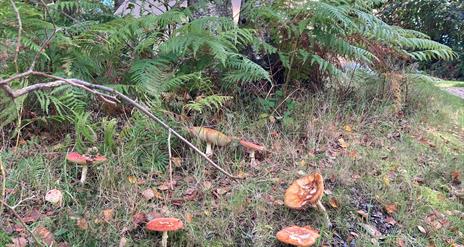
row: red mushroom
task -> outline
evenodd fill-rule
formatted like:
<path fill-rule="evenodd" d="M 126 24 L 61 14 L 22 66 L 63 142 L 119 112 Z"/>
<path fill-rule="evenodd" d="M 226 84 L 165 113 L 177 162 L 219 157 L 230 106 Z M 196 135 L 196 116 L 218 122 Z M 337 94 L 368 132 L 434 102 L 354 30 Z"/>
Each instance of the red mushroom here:
<path fill-rule="evenodd" d="M 316 241 L 320 236 L 318 231 L 309 226 L 302 227 L 296 226 L 291 226 L 283 229 L 276 234 L 276 237 L 280 242 L 300 247 L 308 247 L 314 245 Z"/>
<path fill-rule="evenodd" d="M 106 161 L 107 159 L 106 157 L 98 155 L 93 155 L 89 156 L 85 155 L 82 155 L 76 152 L 70 152 L 66 157 L 67 160 L 78 165 L 82 166 L 82 173 L 80 182 L 83 184 L 85 182 L 88 169 L 88 166 L 93 165 L 97 165 L 102 163 Z"/>
<path fill-rule="evenodd" d="M 327 213 L 325 208 L 321 202 L 322 197 L 324 192 L 324 183 L 323 178 L 321 174 L 316 172 L 306 176 L 298 179 L 294 181 L 286 191 L 284 199 L 284 202 L 287 207 L 294 209 L 303 209 L 307 206 L 311 206 L 316 207 L 323 212 L 327 223 L 330 228 L 331 224 Z"/>
<path fill-rule="evenodd" d="M 241 140 L 240 143 L 246 150 L 249 154 L 251 165 L 254 166 L 256 162 L 255 157 L 255 152 L 259 151 L 262 152 L 266 150 L 266 149 L 264 146 L 258 145 L 254 143 L 243 140 Z"/>
<path fill-rule="evenodd" d="M 176 231 L 183 228 L 183 222 L 180 220 L 176 218 L 155 218 L 147 223 L 146 228 L 148 231 L 152 231 L 163 232 L 162 241 L 162 247 L 167 247 L 168 231 Z"/>
<path fill-rule="evenodd" d="M 207 142 L 207 146 L 205 154 L 208 156 L 212 156 L 213 152 L 212 149 L 212 145 L 221 146 L 225 146 L 229 144 L 232 140 L 232 138 L 224 134 L 223 133 L 213 129 L 202 127 L 192 127 L 188 129 L 188 131 L 195 136 L 200 139 Z"/>

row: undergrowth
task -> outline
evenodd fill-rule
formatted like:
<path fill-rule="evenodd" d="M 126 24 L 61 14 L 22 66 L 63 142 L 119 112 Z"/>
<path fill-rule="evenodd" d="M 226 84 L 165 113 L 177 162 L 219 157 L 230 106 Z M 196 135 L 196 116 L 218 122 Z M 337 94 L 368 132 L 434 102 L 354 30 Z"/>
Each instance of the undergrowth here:
<path fill-rule="evenodd" d="M 165 169 L 167 163 L 166 132 L 137 113 L 112 119 L 88 118 L 93 138 L 84 138 L 78 143 L 79 133 L 60 133 L 65 137 L 57 139 L 53 133 L 44 132 L 21 141 L 18 148 L 6 148 L 10 145 L 4 141 L 0 154 L 6 169 L 7 204 L 12 205 L 22 202 L 16 209 L 23 219 L 34 218 L 27 223 L 31 229 L 44 225 L 52 232 L 57 242 L 66 242 L 74 246 L 116 246 L 123 237 L 127 239 L 127 246 L 151 246 L 162 238 L 160 234 L 145 232 L 143 220 L 137 219 L 142 213 L 148 218 L 162 215 L 178 217 L 186 223 L 185 229 L 170 235 L 169 242 L 174 246 L 278 246 L 274 234 L 283 227 L 290 225 L 310 225 L 321 230 L 320 245 L 340 246 L 354 241 L 357 246 L 398 246 L 401 241 L 407 246 L 447 246 L 463 242 L 464 219 L 457 212 L 464 210 L 462 203 L 454 194 L 456 187 L 450 178 L 453 171 L 464 173 L 462 162 L 464 158 L 464 104 L 462 100 L 441 92 L 428 81 L 417 80 L 409 86 L 409 96 L 404 103 L 404 115 L 398 118 L 393 101 L 382 99 L 374 92 L 382 88 L 381 82 L 374 85 L 353 85 L 359 88 L 345 97 L 333 97 L 340 92 L 334 90 L 312 95 L 297 92 L 279 106 L 273 95 L 256 100 L 236 101 L 229 107 L 207 117 L 195 116 L 192 121 L 218 129 L 229 135 L 239 136 L 268 146 L 269 152 L 257 156 L 259 162 L 257 166 L 251 166 L 245 152 L 236 145 L 215 149 L 214 159 L 222 166 L 245 179 L 237 181 L 228 179 L 209 167 L 207 163 L 187 147 L 173 139 L 174 173 L 175 187 L 172 191 L 165 188 L 170 179 Z M 324 228 L 324 219 L 316 210 L 294 211 L 282 205 L 284 191 L 295 178 L 314 171 L 320 171 L 324 176 L 327 189 L 323 201 L 335 226 L 332 230 Z M 81 150 L 94 145 L 109 158 L 109 162 L 91 168 L 88 182 L 83 186 L 78 183 L 81 168 L 65 162 L 65 153 L 75 149 Z M 0 244 L 8 243 L 10 238 L 28 235 L 11 214 L 5 211 L 0 219 Z M 64 205 L 55 209 L 43 201 L 44 192 L 54 188 L 64 191 Z M 376 227 L 382 234 L 382 238 L 373 238 L 358 223 L 365 223 Z M 426 218 L 435 212 L 444 216 L 443 227 L 433 226 Z M 106 209 L 114 209 L 112 218 L 105 221 L 101 213 Z M 141 193 L 150 188 L 154 190 L 155 198 L 148 200 Z M 397 210 L 390 215 L 383 208 L 390 203 L 396 205 Z M 359 213 L 359 209 L 367 214 L 366 220 Z M 165 113 L 175 124 L 175 116 Z M 422 233 L 417 226 L 423 227 L 426 232 Z M 87 227 L 82 226 L 82 219 L 86 221 Z M 341 145 L 340 138 L 347 144 Z M 24 132 L 34 130 L 25 128 Z"/>

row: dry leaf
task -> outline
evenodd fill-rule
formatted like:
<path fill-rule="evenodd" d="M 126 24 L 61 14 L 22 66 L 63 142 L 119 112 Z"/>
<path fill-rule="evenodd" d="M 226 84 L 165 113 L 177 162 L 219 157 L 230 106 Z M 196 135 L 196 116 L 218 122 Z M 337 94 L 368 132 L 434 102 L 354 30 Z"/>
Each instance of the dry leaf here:
<path fill-rule="evenodd" d="M 7 247 L 26 247 L 28 244 L 28 242 L 26 238 L 22 237 L 17 237 L 19 238 L 13 238 L 11 239 L 13 243 L 12 244 L 8 244 Z"/>
<path fill-rule="evenodd" d="M 134 184 L 138 183 L 137 182 L 137 178 L 134 176 L 128 176 L 127 178 L 129 182 L 129 183 Z"/>
<path fill-rule="evenodd" d="M 54 205 L 60 206 L 62 202 L 63 196 L 61 191 L 57 189 L 52 189 L 47 192 L 45 196 L 45 201 L 49 202 Z"/>
<path fill-rule="evenodd" d="M 338 145 L 342 148 L 346 149 L 349 145 L 343 138 L 339 138 L 338 141 Z"/>
<path fill-rule="evenodd" d="M 271 137 L 275 138 L 280 136 L 280 135 L 277 131 L 273 131 L 270 133 Z"/>
<path fill-rule="evenodd" d="M 204 181 L 203 184 L 204 189 L 207 190 L 208 190 L 212 188 L 212 183 L 209 181 Z"/>
<path fill-rule="evenodd" d="M 182 163 L 182 158 L 178 157 L 172 157 L 172 159 L 171 159 L 173 164 L 174 164 L 175 167 L 181 167 Z"/>
<path fill-rule="evenodd" d="M 417 227 L 420 232 L 424 234 L 426 234 L 427 233 L 424 227 L 423 227 L 419 225 Z"/>
<path fill-rule="evenodd" d="M 150 200 L 154 198 L 155 196 L 155 194 L 153 190 L 149 188 L 145 190 L 142 193 L 143 197 L 147 200 Z"/>
<path fill-rule="evenodd" d="M 240 171 L 237 175 L 238 178 L 243 179 L 244 179 L 250 176 L 250 174 L 242 171 Z"/>
<path fill-rule="evenodd" d="M 187 223 L 191 223 L 193 220 L 193 215 L 190 213 L 186 213 L 185 216 L 185 220 Z"/>
<path fill-rule="evenodd" d="M 393 217 L 389 216 L 387 216 L 385 220 L 386 223 L 391 225 L 393 225 L 391 226 L 396 225 L 397 222 L 396 221 Z"/>
<path fill-rule="evenodd" d="M 349 125 L 345 125 L 344 128 L 345 131 L 348 132 L 352 132 L 352 127 Z"/>
<path fill-rule="evenodd" d="M 329 199 L 329 203 L 331 207 L 335 209 L 338 208 L 339 208 L 340 204 L 339 203 L 336 199 L 337 198 L 332 197 Z"/>
<path fill-rule="evenodd" d="M 274 205 L 280 206 L 284 205 L 284 201 L 279 199 L 275 200 L 274 200 L 273 204 L 274 202 Z"/>
<path fill-rule="evenodd" d="M 444 227 L 448 227 L 449 225 L 449 221 L 447 220 L 445 215 L 436 210 L 435 210 L 425 218 L 425 222 L 436 230 L 438 230 Z"/>
<path fill-rule="evenodd" d="M 384 207 L 385 211 L 389 214 L 391 215 L 397 211 L 397 206 L 393 203 L 389 203 L 391 204 L 386 204 Z"/>
<path fill-rule="evenodd" d="M 34 235 L 35 234 L 48 246 L 52 246 L 55 242 L 55 240 L 53 234 L 46 228 L 42 226 L 38 226 L 34 231 Z"/>
<path fill-rule="evenodd" d="M 198 191 L 197 188 L 192 187 L 190 188 L 189 188 L 185 191 L 183 196 L 185 197 L 183 199 L 187 201 L 191 201 L 196 200 L 198 195 Z"/>
<path fill-rule="evenodd" d="M 453 171 L 451 174 L 452 179 L 452 183 L 456 185 L 462 184 L 461 183 L 461 175 L 459 171 Z"/>
<path fill-rule="evenodd" d="M 66 242 L 60 242 L 62 243 L 58 243 L 57 247 L 70 247 L 70 245 Z"/>
<path fill-rule="evenodd" d="M 112 209 L 106 209 L 102 211 L 102 213 L 104 221 L 108 222 L 112 220 L 114 212 L 114 210 Z"/>
<path fill-rule="evenodd" d="M 350 232 L 350 235 L 354 237 L 355 238 L 359 238 L 359 234 L 358 234 L 354 232 Z"/>
<path fill-rule="evenodd" d="M 368 213 L 362 210 L 358 210 L 357 212 L 363 219 L 367 220 L 369 216 Z"/>
<path fill-rule="evenodd" d="M 415 182 L 419 185 L 420 185 L 424 184 L 425 180 L 423 178 L 419 177 L 414 177 L 413 181 L 414 179 L 414 183 Z"/>
<path fill-rule="evenodd" d="M 127 239 L 125 237 L 121 237 L 120 241 L 119 242 L 119 247 L 125 247 L 127 243 Z"/>
<path fill-rule="evenodd" d="M 357 223 L 364 229 L 365 229 L 368 234 L 375 238 L 380 238 L 382 235 L 382 233 L 375 227 L 374 226 L 362 223 Z"/>
<path fill-rule="evenodd" d="M 32 223 L 40 219 L 41 215 L 41 214 L 38 209 L 34 208 L 33 208 L 26 216 L 22 217 L 22 221 L 24 221 L 24 223 L 29 224 L 27 223 Z"/>
<path fill-rule="evenodd" d="M 164 183 L 159 186 L 158 187 L 159 190 L 164 191 L 171 189 L 171 182 L 169 181 L 165 181 Z M 174 179 L 172 182 L 172 187 L 174 187 L 177 183 Z"/>
<path fill-rule="evenodd" d="M 218 188 L 216 189 L 216 193 L 219 195 L 223 195 L 230 191 L 230 187 L 221 187 L 223 188 Z"/>
<path fill-rule="evenodd" d="M 397 247 L 405 247 L 406 245 L 405 240 L 402 238 L 397 238 L 397 242 L 396 240 L 397 244 Z"/>
<path fill-rule="evenodd" d="M 356 150 L 351 150 L 353 151 L 348 152 L 348 157 L 352 158 L 353 159 L 357 159 L 358 158 L 358 154 Z"/>
<path fill-rule="evenodd" d="M 161 192 L 158 191 L 156 187 L 155 189 L 153 186 L 152 190 L 155 196 L 155 198 L 160 199 L 160 200 L 164 198 L 163 197 L 161 193 Z"/>
<path fill-rule="evenodd" d="M 77 225 L 79 229 L 83 230 L 87 230 L 88 228 L 88 224 L 86 219 L 84 218 L 81 218 L 77 219 L 77 221 L 76 225 Z"/>
<path fill-rule="evenodd" d="M 146 221 L 146 215 L 144 213 L 140 212 L 135 214 L 132 216 L 132 222 L 134 225 L 138 225 Z"/>
<path fill-rule="evenodd" d="M 383 181 L 384 185 L 388 187 L 390 184 L 390 178 L 386 175 L 384 176 L 383 177 Z"/>

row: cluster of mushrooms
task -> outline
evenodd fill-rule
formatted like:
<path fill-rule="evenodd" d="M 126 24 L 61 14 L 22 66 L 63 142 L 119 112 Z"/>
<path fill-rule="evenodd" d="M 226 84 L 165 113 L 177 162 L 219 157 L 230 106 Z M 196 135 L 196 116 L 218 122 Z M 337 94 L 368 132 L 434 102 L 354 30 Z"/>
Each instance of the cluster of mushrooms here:
<path fill-rule="evenodd" d="M 98 154 L 98 150 L 95 148 L 90 148 L 87 152 L 86 154 L 80 154 L 76 152 L 72 152 L 67 154 L 66 158 L 69 162 L 74 163 L 80 166 L 82 166 L 82 170 L 80 182 L 84 184 L 86 180 L 88 169 L 91 166 L 99 165 L 107 160 L 107 158 Z"/>
<path fill-rule="evenodd" d="M 316 172 L 295 180 L 285 192 L 284 203 L 288 208 L 299 210 L 303 210 L 309 207 L 318 208 L 324 215 L 327 226 L 331 228 L 331 223 L 325 208 L 321 202 L 324 191 L 324 183 L 322 175 Z M 213 156 L 213 145 L 218 146 L 225 146 L 232 142 L 232 140 L 238 139 L 240 143 L 249 154 L 252 165 L 256 164 L 255 153 L 266 151 L 265 147 L 251 142 L 228 136 L 216 130 L 204 127 L 192 127 L 187 130 L 193 135 L 207 143 L 206 152 L 208 156 Z M 310 226 L 289 226 L 277 232 L 276 237 L 281 242 L 292 245 L 302 247 L 308 247 L 314 245 L 320 236 L 318 230 Z M 84 155 L 74 152 L 67 154 L 67 160 L 82 167 L 81 184 L 85 183 L 88 170 L 90 166 L 101 164 L 107 160 L 104 156 L 98 155 L 96 148 L 92 148 Z M 153 231 L 162 232 L 162 247 L 167 247 L 168 232 L 182 229 L 183 225 L 182 221 L 176 218 L 155 218 L 147 223 L 146 228 L 149 231 Z"/>
<path fill-rule="evenodd" d="M 291 209 L 302 210 L 308 207 L 316 208 L 323 213 L 327 225 L 330 229 L 331 224 L 326 210 L 321 201 L 324 191 L 324 182 L 321 173 L 312 173 L 294 181 L 286 191 L 284 201 L 285 205 Z M 301 247 L 308 247 L 314 245 L 320 236 L 318 231 L 310 226 L 298 227 L 300 226 L 291 226 L 283 229 L 276 234 L 276 238 L 283 243 Z M 206 154 L 209 156 L 213 155 L 212 146 L 227 146 L 235 137 L 230 137 L 216 130 L 203 127 L 192 127 L 187 130 L 193 135 L 207 143 Z M 248 141 L 240 140 L 240 143 L 249 154 L 252 166 L 255 164 L 255 153 L 267 150 L 264 146 L 258 145 Z"/>
<path fill-rule="evenodd" d="M 201 140 L 207 143 L 206 151 L 205 153 L 208 157 L 213 155 L 213 145 L 222 147 L 230 144 L 233 140 L 238 138 L 228 136 L 219 131 L 210 128 L 202 127 L 192 127 L 188 128 L 188 132 L 195 136 Z M 255 152 L 262 152 L 266 151 L 266 147 L 247 141 L 243 140 L 239 140 L 239 142 L 245 149 L 245 151 L 249 153 L 250 161 L 252 166 L 256 165 Z"/>
<path fill-rule="evenodd" d="M 325 208 L 322 204 L 321 201 L 324 191 L 324 184 L 322 175 L 316 172 L 295 180 L 286 191 L 284 199 L 284 204 L 291 209 L 302 210 L 311 207 L 319 209 L 324 215 L 327 227 L 331 228 L 331 223 Z M 291 226 L 283 229 L 276 234 L 276 238 L 283 243 L 301 247 L 308 247 L 314 245 L 320 236 L 318 230 L 317 230 L 310 226 L 306 226 L 302 227 L 298 226 Z"/>

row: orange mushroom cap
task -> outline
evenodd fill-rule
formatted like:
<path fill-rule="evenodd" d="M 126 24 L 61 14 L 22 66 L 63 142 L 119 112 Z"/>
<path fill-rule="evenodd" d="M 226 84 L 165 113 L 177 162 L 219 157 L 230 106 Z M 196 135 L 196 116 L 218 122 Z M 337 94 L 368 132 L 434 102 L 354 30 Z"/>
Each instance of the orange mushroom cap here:
<path fill-rule="evenodd" d="M 285 228 L 281 230 L 276 234 L 276 238 L 281 242 L 292 245 L 302 247 L 307 247 L 311 246 L 315 244 L 318 237 L 320 237 L 319 232 L 315 229 L 309 226 L 302 227 L 296 226 L 291 226 Z"/>
<path fill-rule="evenodd" d="M 156 218 L 147 223 L 146 228 L 147 230 L 152 231 L 164 232 L 169 231 L 176 231 L 183 228 L 183 222 L 180 220 L 176 218 Z"/>
<path fill-rule="evenodd" d="M 99 164 L 104 162 L 108 159 L 106 157 L 98 155 L 94 157 L 90 157 L 83 155 L 80 154 L 76 152 L 70 152 L 66 157 L 66 159 L 71 162 L 75 163 L 79 165 Z"/>
<path fill-rule="evenodd" d="M 323 176 L 319 173 L 312 173 L 293 182 L 290 186 L 286 191 L 284 201 L 285 205 L 290 208 L 297 209 L 301 209 L 308 204 L 313 205 L 317 203 L 323 195 L 324 189 Z"/>
<path fill-rule="evenodd" d="M 212 129 L 204 127 L 192 127 L 188 129 L 190 133 L 191 133 L 202 140 L 207 142 L 219 146 L 225 146 L 229 144 L 232 140 L 232 138 L 226 135 L 219 131 Z"/>
<path fill-rule="evenodd" d="M 265 151 L 266 149 L 266 147 L 259 145 L 258 145 L 254 143 L 243 140 L 240 140 L 240 144 L 244 147 L 249 150 L 258 151 Z"/>

